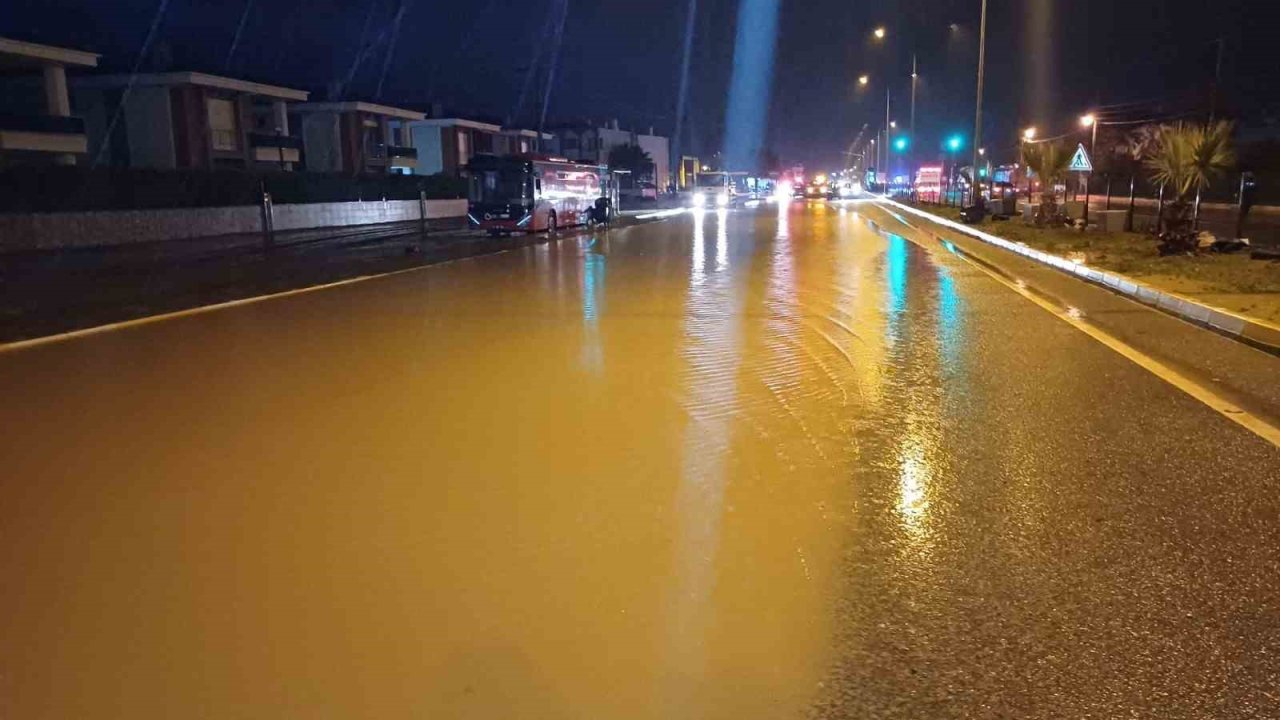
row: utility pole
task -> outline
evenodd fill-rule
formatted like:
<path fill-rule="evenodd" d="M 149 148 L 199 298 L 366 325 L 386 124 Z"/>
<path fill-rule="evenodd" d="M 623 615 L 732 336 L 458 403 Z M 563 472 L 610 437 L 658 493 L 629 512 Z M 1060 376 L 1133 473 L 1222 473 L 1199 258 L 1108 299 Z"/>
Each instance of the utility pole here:
<path fill-rule="evenodd" d="M 1223 38 L 1219 37 L 1216 42 L 1217 48 L 1214 78 L 1211 89 L 1210 108 L 1208 119 L 1210 124 L 1215 120 L 1218 90 L 1223 56 Z"/>
<path fill-rule="evenodd" d="M 1214 78 L 1211 89 L 1210 108 L 1208 122 L 1212 126 L 1216 116 L 1216 108 L 1223 53 L 1223 37 L 1218 37 L 1217 42 L 1217 48 Z M 1202 188 L 1197 188 L 1194 207 L 1193 220 L 1193 228 L 1198 231 L 1200 227 L 1200 217 L 1202 193 Z"/>
<path fill-rule="evenodd" d="M 913 194 L 915 185 L 915 172 L 914 165 L 916 136 L 915 131 L 916 97 L 917 80 L 918 76 L 917 69 L 916 54 L 913 52 L 912 63 L 911 86 L 911 97 L 908 148 L 908 183 Z"/>
<path fill-rule="evenodd" d="M 569 0 L 559 0 L 559 15 L 556 23 L 547 77 L 542 106 L 537 130 L 541 134 L 544 129 L 551 94 L 555 79 L 565 22 L 567 17 Z"/>
<path fill-rule="evenodd" d="M 243 31 L 254 4 L 254 0 L 248 0 L 243 10 L 231 45 L 225 60 L 223 70 L 228 73 L 230 72 L 232 63 L 240 42 Z"/>
<path fill-rule="evenodd" d="M 689 0 L 685 26 L 685 32 L 683 42 L 683 53 L 681 61 L 674 134 L 672 140 L 672 166 L 676 168 L 675 181 L 678 186 L 683 173 L 683 149 L 682 142 L 689 82 L 690 62 L 697 10 L 697 0 Z"/>
<path fill-rule="evenodd" d="M 981 145 L 982 115 L 982 105 L 984 82 L 985 58 L 985 44 L 987 21 L 987 0 L 982 0 L 981 11 L 978 72 L 977 77 L 977 91 L 975 127 L 973 141 L 973 175 L 972 182 L 976 190 L 977 182 L 978 150 Z M 976 202 L 980 207 L 984 202 L 979 194 Z"/>

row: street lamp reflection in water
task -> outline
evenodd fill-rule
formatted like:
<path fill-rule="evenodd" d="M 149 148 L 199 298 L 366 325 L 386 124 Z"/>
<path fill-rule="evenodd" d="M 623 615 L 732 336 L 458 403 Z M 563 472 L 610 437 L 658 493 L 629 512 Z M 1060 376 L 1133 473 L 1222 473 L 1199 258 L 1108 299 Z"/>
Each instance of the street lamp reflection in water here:
<path fill-rule="evenodd" d="M 716 258 L 716 271 L 722 271 L 727 270 L 729 265 L 727 229 L 728 210 L 722 209 L 717 212 Z"/>
<path fill-rule="evenodd" d="M 690 281 L 693 286 L 701 286 L 705 279 L 705 265 L 706 261 L 705 246 L 705 212 L 694 211 L 694 229 Z"/>
<path fill-rule="evenodd" d="M 900 455 L 899 486 L 899 499 L 897 508 L 904 527 L 910 535 L 917 536 L 924 534 L 926 517 L 929 507 L 927 493 L 931 472 L 922 443 L 915 436 L 907 439 Z"/>

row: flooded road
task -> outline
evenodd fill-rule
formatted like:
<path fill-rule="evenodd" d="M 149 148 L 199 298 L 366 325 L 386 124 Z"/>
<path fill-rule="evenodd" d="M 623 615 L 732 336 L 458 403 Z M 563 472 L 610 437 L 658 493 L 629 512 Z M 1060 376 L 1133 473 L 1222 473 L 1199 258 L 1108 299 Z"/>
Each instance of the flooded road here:
<path fill-rule="evenodd" d="M 0 354 L 0 579 L 0 718 L 300 717 L 585 718 L 1263 717 L 1280 715 L 1280 452 L 1009 290 L 877 208 L 795 204 L 701 214 L 573 238 L 336 288 Z"/>

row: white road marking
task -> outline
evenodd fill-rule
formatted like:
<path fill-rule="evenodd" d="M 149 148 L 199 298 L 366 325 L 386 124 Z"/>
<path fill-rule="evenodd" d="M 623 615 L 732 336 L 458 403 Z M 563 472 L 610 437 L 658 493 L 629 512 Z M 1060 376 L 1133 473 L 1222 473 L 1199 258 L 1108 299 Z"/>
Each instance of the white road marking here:
<path fill-rule="evenodd" d="M 390 277 L 420 270 L 435 265 L 424 265 L 384 273 L 360 276 L 324 284 L 250 297 L 112 323 L 29 339 L 0 344 L 0 353 L 14 351 L 119 330 L 246 305 L 350 285 L 374 279 Z"/>
<path fill-rule="evenodd" d="M 1063 321 L 1200 402 L 1224 417 L 1236 423 L 1276 446 L 1280 448 L 1280 428 L 1232 403 L 1209 388 L 1187 377 L 1176 370 L 1149 356 L 1088 322 L 1076 308 L 1060 308 L 1029 291 L 1022 279 L 1011 281 L 960 252 L 958 256 L 970 265 Z M 923 243 L 913 237 L 911 241 L 929 251 L 931 243 Z"/>

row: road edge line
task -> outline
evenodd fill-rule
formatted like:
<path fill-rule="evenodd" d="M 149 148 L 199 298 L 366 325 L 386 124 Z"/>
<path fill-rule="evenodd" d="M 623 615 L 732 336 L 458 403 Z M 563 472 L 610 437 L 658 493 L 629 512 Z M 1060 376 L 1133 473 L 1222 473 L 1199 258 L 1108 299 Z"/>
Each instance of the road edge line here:
<path fill-rule="evenodd" d="M 1094 325 L 1045 299 L 956 246 L 954 253 L 966 263 L 1113 351 L 1227 419 L 1237 424 L 1276 447 L 1280 447 L 1280 428 L 1223 397 L 1209 388 L 1128 344 Z M 928 247 L 917 239 L 910 239 L 913 243 L 929 251 Z M 928 232 L 908 225 L 920 233 Z"/>
<path fill-rule="evenodd" d="M 0 354 L 30 349 L 41 345 L 74 340 L 83 337 L 211 312 L 313 292 L 331 289 L 377 279 L 387 278 L 464 260 L 490 255 L 502 254 L 517 249 L 546 243 L 534 243 L 488 252 L 462 256 L 381 273 L 362 275 L 331 282 L 221 302 L 83 328 L 32 338 L 0 343 Z M 640 225 L 657 223 L 676 217 L 677 213 L 652 219 L 606 226 L 604 231 L 623 230 Z M 578 237 L 591 231 L 574 227 L 556 240 Z"/>
<path fill-rule="evenodd" d="M 1200 303 L 1138 282 L 1126 276 L 1098 269 L 1025 246 L 1005 238 L 990 234 L 903 204 L 889 198 L 876 197 L 871 202 L 883 202 L 985 243 L 1008 251 L 1133 300 L 1141 304 L 1273 355 L 1280 356 L 1280 327 L 1222 309 Z"/>

